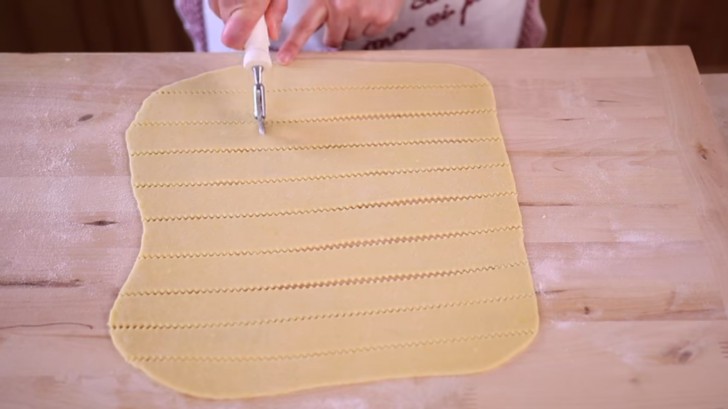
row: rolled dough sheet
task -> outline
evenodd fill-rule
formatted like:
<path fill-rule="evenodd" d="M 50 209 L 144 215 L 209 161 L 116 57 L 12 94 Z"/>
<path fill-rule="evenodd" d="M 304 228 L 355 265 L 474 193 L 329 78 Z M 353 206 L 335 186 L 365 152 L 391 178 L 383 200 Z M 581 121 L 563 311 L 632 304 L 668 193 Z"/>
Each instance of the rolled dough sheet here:
<path fill-rule="evenodd" d="M 477 373 L 502 364 L 527 347 L 538 330 L 538 311 L 523 242 L 522 224 L 511 170 L 497 121 L 492 86 L 479 74 L 463 67 L 439 64 L 302 60 L 289 67 L 276 67 L 266 73 L 269 115 L 267 136 L 261 137 L 252 118 L 251 75 L 240 66 L 211 72 L 160 89 L 147 98 L 127 133 L 133 187 L 145 228 L 139 257 L 110 314 L 109 326 L 114 344 L 127 361 L 161 383 L 190 395 L 212 398 L 235 398 L 279 394 L 315 387 L 410 377 Z"/>

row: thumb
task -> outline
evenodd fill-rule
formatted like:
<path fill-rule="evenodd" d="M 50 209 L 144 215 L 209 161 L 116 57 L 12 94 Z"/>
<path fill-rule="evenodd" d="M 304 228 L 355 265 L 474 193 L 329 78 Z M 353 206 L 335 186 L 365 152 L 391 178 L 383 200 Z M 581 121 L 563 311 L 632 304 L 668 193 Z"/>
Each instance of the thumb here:
<path fill-rule="evenodd" d="M 218 3 L 219 11 L 219 15 L 225 23 L 221 39 L 224 45 L 230 48 L 239 50 L 243 49 L 256 23 L 265 12 L 270 0 L 220 0 Z"/>

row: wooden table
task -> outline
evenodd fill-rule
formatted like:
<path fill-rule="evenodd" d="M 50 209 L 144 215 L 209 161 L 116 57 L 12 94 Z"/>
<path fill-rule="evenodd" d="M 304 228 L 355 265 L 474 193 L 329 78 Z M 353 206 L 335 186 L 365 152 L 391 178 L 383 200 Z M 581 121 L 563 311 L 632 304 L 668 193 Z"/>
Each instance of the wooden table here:
<path fill-rule="evenodd" d="M 653 48 L 344 53 L 306 57 L 386 60 L 448 61 L 478 69 L 494 83 L 500 118 L 519 189 L 528 250 L 541 309 L 542 327 L 534 346 L 504 367 L 481 375 L 392 381 L 317 390 L 282 397 L 233 402 L 215 402 L 189 398 L 155 384 L 123 361 L 110 342 L 106 327 L 108 312 L 137 255 L 142 227 L 130 187 L 124 133 L 144 97 L 158 87 L 205 71 L 238 63 L 238 56 L 178 54 L 82 55 L 0 55 L 0 407 L 150 407 L 445 408 L 530 408 L 545 407 L 576 408 L 728 408 L 728 153 L 717 129 L 688 48 Z"/>

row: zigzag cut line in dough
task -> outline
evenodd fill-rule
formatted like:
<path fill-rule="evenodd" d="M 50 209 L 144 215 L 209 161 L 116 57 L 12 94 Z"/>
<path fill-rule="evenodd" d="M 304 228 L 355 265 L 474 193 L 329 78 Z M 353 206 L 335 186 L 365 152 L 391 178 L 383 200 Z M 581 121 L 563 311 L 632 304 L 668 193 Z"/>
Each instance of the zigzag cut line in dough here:
<path fill-rule="evenodd" d="M 305 209 L 291 209 L 276 211 L 241 213 L 194 214 L 167 216 L 160 216 L 145 218 L 144 221 L 149 223 L 170 222 L 180 222 L 214 220 L 245 219 L 292 216 L 338 212 L 386 208 L 409 206 L 427 205 L 499 198 L 516 196 L 516 191 L 508 191 L 504 192 L 482 193 L 467 195 L 431 196 L 367 202 L 346 205 Z"/>
<path fill-rule="evenodd" d="M 324 117 L 316 117 L 289 119 L 267 119 L 265 123 L 272 124 L 301 124 L 366 121 L 419 118 L 462 116 L 493 113 L 496 111 L 491 108 L 481 108 L 479 109 L 467 109 L 457 110 L 435 111 L 400 112 L 382 113 L 340 115 Z M 185 120 L 151 121 L 146 120 L 142 121 L 133 122 L 131 126 L 142 127 L 190 126 L 217 126 L 244 125 L 256 123 L 255 121 L 249 120 Z"/>
<path fill-rule="evenodd" d="M 170 149 L 152 150 L 147 150 L 130 152 L 130 156 L 134 157 L 153 156 L 178 155 L 207 154 L 242 154 L 268 152 L 284 152 L 318 150 L 352 149 L 365 148 L 379 148 L 409 146 L 432 145 L 459 144 L 470 144 L 498 142 L 503 140 L 499 137 L 490 137 L 486 138 L 446 138 L 411 140 L 389 141 L 375 141 L 334 144 L 304 145 L 275 146 L 265 147 L 243 147 L 209 148 Z"/>
<path fill-rule="evenodd" d="M 524 293 L 505 296 L 493 297 L 471 300 L 454 301 L 434 304 L 426 304 L 353 311 L 342 311 L 327 313 L 261 319 L 245 321 L 203 322 L 189 323 L 176 323 L 172 322 L 162 323 L 126 323 L 114 324 L 110 328 L 115 331 L 139 331 L 221 329 L 280 324 L 333 319 L 343 319 L 418 312 L 469 307 L 508 302 L 535 297 L 533 293 Z"/>
<path fill-rule="evenodd" d="M 305 290 L 332 287 L 381 284 L 388 283 L 463 276 L 527 266 L 526 260 L 498 265 L 489 265 L 458 269 L 403 273 L 396 273 L 373 276 L 366 276 L 343 278 L 335 278 L 326 280 L 259 285 L 236 287 L 192 288 L 170 289 L 148 289 L 122 292 L 119 296 L 128 297 L 173 296 L 190 296 L 210 294 L 237 294 L 255 292 Z"/>
<path fill-rule="evenodd" d="M 290 360 L 316 358 L 331 356 L 364 353 L 369 353 L 389 350 L 404 349 L 462 343 L 484 341 L 502 338 L 534 335 L 535 331 L 528 329 L 519 329 L 467 336 L 446 338 L 442 338 L 386 344 L 382 344 L 347 348 L 299 353 L 274 355 L 163 355 L 138 355 L 130 356 L 129 360 L 133 362 L 162 363 L 167 362 L 190 363 L 216 363 L 220 364 L 233 363 Z"/>
<path fill-rule="evenodd" d="M 500 168 L 506 168 L 510 165 L 504 162 L 454 166 L 445 166 L 424 168 L 388 169 L 336 174 L 330 174 L 286 177 L 262 179 L 221 180 L 205 181 L 167 182 L 143 182 L 135 183 L 134 187 L 139 189 L 162 188 L 184 188 L 207 187 L 218 187 L 283 183 L 316 181 L 342 179 L 398 175 L 434 173 L 441 172 L 448 172 L 469 171 Z"/>
<path fill-rule="evenodd" d="M 161 259 L 179 259 L 225 257 L 263 256 L 268 255 L 304 253 L 310 252 L 340 250 L 363 247 L 372 247 L 396 244 L 401 244 L 467 237 L 519 230 L 523 227 L 519 225 L 506 226 L 475 230 L 436 233 L 407 236 L 398 236 L 319 244 L 296 247 L 247 250 L 239 250 L 208 252 L 153 253 L 140 255 L 140 259 L 146 260 Z"/>
<path fill-rule="evenodd" d="M 403 84 L 381 85 L 335 86 L 303 87 L 275 88 L 265 90 L 270 93 L 307 92 L 369 91 L 390 90 L 416 90 L 439 89 L 466 89 L 489 88 L 489 84 L 484 82 L 477 83 L 460 83 L 438 84 Z M 153 93 L 156 95 L 232 95 L 249 93 L 247 90 L 237 89 L 185 89 L 180 90 L 163 90 Z"/>

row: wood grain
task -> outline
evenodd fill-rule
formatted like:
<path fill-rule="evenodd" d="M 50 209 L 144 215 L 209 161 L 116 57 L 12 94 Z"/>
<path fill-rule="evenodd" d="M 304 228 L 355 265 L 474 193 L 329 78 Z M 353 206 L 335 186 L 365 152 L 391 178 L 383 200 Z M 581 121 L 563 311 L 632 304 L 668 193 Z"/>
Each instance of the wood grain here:
<path fill-rule="evenodd" d="M 651 48 L 340 53 L 337 58 L 451 62 L 475 68 L 493 82 L 501 124 L 517 182 L 528 251 L 541 309 L 542 329 L 533 347 L 505 367 L 481 375 L 401 380 L 310 391 L 282 397 L 221 404 L 225 407 L 465 407 L 542 407 L 713 408 L 728 407 L 725 375 L 728 371 L 728 301 L 728 152 L 714 121 L 688 48 Z M 157 385 L 124 362 L 111 344 L 106 327 L 108 312 L 137 255 L 141 225 L 129 182 L 124 133 L 144 98 L 160 86 L 216 68 L 238 64 L 235 55 L 150 54 L 102 55 L 0 55 L 0 192 L 0 394 L 3 407 L 218 407 L 220 403 L 188 398 Z M 305 58 L 333 58 L 329 55 L 310 55 Z"/>

